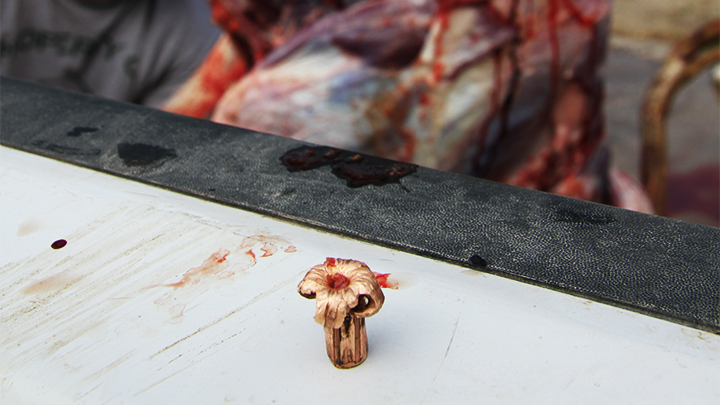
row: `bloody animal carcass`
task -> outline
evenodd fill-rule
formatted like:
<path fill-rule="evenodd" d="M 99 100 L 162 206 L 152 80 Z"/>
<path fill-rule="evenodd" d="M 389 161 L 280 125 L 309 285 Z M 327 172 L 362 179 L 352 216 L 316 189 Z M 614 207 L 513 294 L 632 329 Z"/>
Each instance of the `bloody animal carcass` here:
<path fill-rule="evenodd" d="M 610 0 L 440 0 L 294 1 L 212 0 L 215 18 L 225 29 L 224 50 L 211 55 L 195 77 L 195 90 L 173 100 L 167 109 L 197 116 L 210 115 L 217 122 L 479 177 L 530 188 L 647 212 L 652 211 L 644 192 L 631 178 L 610 168 L 608 151 L 602 144 L 604 136 L 602 69 L 605 57 L 609 25 Z M 206 96 L 206 105 L 199 105 L 197 91 Z M 212 58 L 221 59 L 225 62 L 209 66 Z M 222 80 L 210 80 L 230 71 Z"/>

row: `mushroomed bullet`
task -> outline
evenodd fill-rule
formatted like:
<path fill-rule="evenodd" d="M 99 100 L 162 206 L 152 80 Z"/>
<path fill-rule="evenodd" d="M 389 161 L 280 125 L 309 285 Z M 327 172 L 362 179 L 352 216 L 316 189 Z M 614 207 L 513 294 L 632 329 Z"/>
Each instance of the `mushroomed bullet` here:
<path fill-rule="evenodd" d="M 380 310 L 384 302 L 384 296 L 375 276 L 365 263 L 353 260 L 327 258 L 325 262 L 312 268 L 305 276 L 298 286 L 298 291 L 303 297 L 316 300 L 316 308 L 315 321 L 324 326 L 328 357 L 337 368 L 351 368 L 362 363 L 367 357 L 368 345 L 364 318 L 375 314 Z"/>

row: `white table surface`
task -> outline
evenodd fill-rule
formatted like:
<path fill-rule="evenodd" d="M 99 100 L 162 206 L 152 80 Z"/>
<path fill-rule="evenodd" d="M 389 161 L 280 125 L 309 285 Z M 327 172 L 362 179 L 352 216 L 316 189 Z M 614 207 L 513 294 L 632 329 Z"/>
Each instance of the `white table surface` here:
<path fill-rule="evenodd" d="M 720 336 L 561 293 L 327 233 L 17 151 L 0 146 L 0 404 L 316 403 L 393 403 L 712 404 L 720 403 Z M 369 357 L 361 366 L 348 370 L 335 369 L 326 356 L 322 326 L 313 322 L 315 303 L 298 295 L 295 288 L 309 268 L 324 261 L 327 256 L 364 261 L 374 272 L 387 273 L 400 284 L 397 290 L 385 289 L 386 301 L 382 311 L 367 320 Z M 206 268 L 196 280 L 177 288 L 166 286 L 180 281 L 216 253 L 228 260 Z M 57 239 L 67 240 L 67 246 L 55 250 L 49 246 Z"/>

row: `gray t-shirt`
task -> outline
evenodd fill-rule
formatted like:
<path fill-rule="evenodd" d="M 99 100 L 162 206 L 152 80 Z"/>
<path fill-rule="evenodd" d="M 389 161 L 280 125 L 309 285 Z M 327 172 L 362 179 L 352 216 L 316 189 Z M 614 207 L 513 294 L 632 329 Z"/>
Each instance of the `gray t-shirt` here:
<path fill-rule="evenodd" d="M 0 0 L 0 74 L 117 100 L 158 107 L 195 71 L 219 36 L 220 31 L 212 25 L 207 0 L 122 0 L 103 2 L 84 0 Z"/>

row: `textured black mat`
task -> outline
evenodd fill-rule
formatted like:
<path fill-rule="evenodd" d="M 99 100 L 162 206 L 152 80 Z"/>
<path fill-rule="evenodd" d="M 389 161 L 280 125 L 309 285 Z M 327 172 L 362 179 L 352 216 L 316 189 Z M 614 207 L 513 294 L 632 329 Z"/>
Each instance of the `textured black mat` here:
<path fill-rule="evenodd" d="M 427 256 L 518 279 L 718 333 L 720 329 L 720 229 L 622 210 L 463 176 L 351 153 L 125 104 L 51 89 L 2 77 L 0 84 L 0 144 L 189 194 Z"/>

